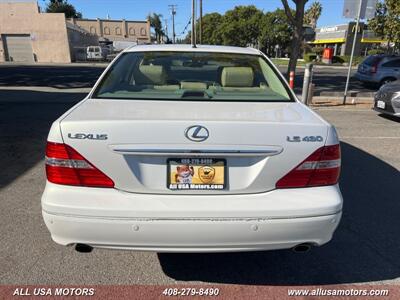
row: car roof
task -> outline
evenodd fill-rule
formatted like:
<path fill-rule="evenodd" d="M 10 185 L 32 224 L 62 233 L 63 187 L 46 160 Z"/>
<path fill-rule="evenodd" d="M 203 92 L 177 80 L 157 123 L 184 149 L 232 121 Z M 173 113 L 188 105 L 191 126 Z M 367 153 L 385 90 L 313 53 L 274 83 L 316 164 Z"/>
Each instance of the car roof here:
<path fill-rule="evenodd" d="M 391 54 L 375 54 L 377 55 L 372 55 L 372 56 L 380 58 L 390 58 L 388 59 L 395 58 L 393 59 L 397 58 L 400 58 L 400 56 L 399 55 Z"/>
<path fill-rule="evenodd" d="M 188 44 L 152 44 L 150 45 L 141 45 L 133 46 L 128 48 L 123 52 L 144 52 L 167 51 L 190 52 L 208 52 L 227 53 L 248 54 L 257 55 L 261 53 L 256 49 L 248 47 L 249 48 L 240 47 L 226 46 L 204 45 L 197 45 L 196 47 L 192 47 L 192 45 Z"/>

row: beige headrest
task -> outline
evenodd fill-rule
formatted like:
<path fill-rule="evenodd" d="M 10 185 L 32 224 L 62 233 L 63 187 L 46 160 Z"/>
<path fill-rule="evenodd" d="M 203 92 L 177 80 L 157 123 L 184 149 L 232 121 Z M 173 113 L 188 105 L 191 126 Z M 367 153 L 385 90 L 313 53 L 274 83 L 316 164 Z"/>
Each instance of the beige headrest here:
<path fill-rule="evenodd" d="M 181 81 L 181 89 L 196 90 L 203 90 L 207 89 L 207 84 L 202 82 L 187 82 L 183 81 L 182 83 Z"/>
<path fill-rule="evenodd" d="M 251 67 L 224 67 L 222 71 L 221 78 L 221 83 L 223 87 L 253 87 L 254 73 Z"/>
<path fill-rule="evenodd" d="M 136 84 L 160 85 L 165 84 L 167 75 L 163 66 L 157 65 L 140 65 L 139 67 L 139 71 L 135 76 L 135 80 Z"/>

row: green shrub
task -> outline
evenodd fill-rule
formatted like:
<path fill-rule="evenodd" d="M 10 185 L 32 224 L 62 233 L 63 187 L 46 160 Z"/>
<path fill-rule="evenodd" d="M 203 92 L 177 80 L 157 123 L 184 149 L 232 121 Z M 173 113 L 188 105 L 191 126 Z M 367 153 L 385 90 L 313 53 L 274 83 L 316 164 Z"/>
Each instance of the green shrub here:
<path fill-rule="evenodd" d="M 369 50 L 368 50 L 367 54 L 368 52 L 368 56 L 369 55 L 384 54 L 384 50 L 380 49 L 371 49 Z"/>
<path fill-rule="evenodd" d="M 332 63 L 338 63 L 343 64 L 345 62 L 343 58 L 340 56 L 333 56 L 332 61 Z"/>
<path fill-rule="evenodd" d="M 317 54 L 322 55 L 323 51 L 324 51 L 324 47 L 317 46 L 315 47 L 314 47 L 311 49 L 313 53 Z"/>
<path fill-rule="evenodd" d="M 312 62 L 316 60 L 317 56 L 315 53 L 306 53 L 308 54 L 304 54 L 303 58 L 306 63 Z"/>
<path fill-rule="evenodd" d="M 354 56 L 353 59 L 353 66 L 357 65 L 362 62 L 365 58 L 364 56 Z M 338 56 L 338 58 L 340 58 L 344 61 L 341 63 L 347 63 L 347 65 L 350 61 L 350 55 L 347 55 L 343 56 Z"/>
<path fill-rule="evenodd" d="M 312 48 L 309 44 L 305 44 L 304 46 L 303 44 L 304 50 L 304 54 L 308 54 L 313 52 L 312 49 Z"/>

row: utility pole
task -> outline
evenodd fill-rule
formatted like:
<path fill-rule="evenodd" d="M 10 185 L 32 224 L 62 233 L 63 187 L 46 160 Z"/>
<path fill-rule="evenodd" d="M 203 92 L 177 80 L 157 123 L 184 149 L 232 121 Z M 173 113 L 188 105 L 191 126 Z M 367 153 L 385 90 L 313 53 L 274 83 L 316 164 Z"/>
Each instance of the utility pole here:
<path fill-rule="evenodd" d="M 202 27 L 203 23 L 202 25 L 203 9 L 203 2 L 202 0 L 198 0 L 200 1 L 199 7 L 200 11 L 199 26 L 199 44 L 202 44 L 202 37 L 203 29 Z"/>
<path fill-rule="evenodd" d="M 168 19 L 164 19 L 165 27 L 165 34 L 167 38 L 167 39 L 166 43 L 169 39 L 168 34 Z"/>
<path fill-rule="evenodd" d="M 175 43 L 176 38 L 175 27 L 175 18 L 177 5 L 168 5 L 170 10 L 171 10 L 172 18 L 172 38 L 174 45 Z"/>
<path fill-rule="evenodd" d="M 193 48 L 196 48 L 196 0 L 192 0 L 192 26 L 191 39 L 191 43 Z"/>
<path fill-rule="evenodd" d="M 349 85 L 349 83 L 351 72 L 353 60 L 355 48 L 357 40 L 357 37 L 361 15 L 363 4 L 363 0 L 359 0 L 358 12 L 357 14 L 356 21 L 355 30 L 352 47 L 347 77 L 345 88 L 345 90 L 342 104 L 345 105 L 346 103 L 347 94 Z"/>

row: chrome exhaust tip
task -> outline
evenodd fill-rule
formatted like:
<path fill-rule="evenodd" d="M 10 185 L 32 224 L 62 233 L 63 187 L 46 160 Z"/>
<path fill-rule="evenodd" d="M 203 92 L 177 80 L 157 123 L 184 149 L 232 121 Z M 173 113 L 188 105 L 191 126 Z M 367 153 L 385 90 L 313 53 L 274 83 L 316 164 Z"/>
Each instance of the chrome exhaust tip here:
<path fill-rule="evenodd" d="M 88 253 L 92 252 L 93 249 L 94 248 L 90 246 L 85 244 L 79 244 L 79 243 L 75 245 L 75 249 L 77 252 L 84 253 Z"/>

